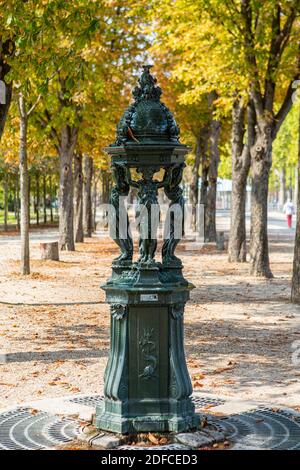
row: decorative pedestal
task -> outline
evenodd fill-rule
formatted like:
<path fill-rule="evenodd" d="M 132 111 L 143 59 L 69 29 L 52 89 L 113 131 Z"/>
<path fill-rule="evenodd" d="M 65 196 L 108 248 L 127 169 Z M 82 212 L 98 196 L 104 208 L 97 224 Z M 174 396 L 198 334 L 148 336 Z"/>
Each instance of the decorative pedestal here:
<path fill-rule="evenodd" d="M 183 335 L 183 317 L 185 304 L 189 297 L 189 291 L 193 286 L 182 279 L 182 283 L 172 284 L 168 283 L 168 270 L 164 271 L 163 267 L 157 263 L 154 267 L 133 270 L 135 276 L 126 269 L 121 274 L 119 266 L 113 269 L 114 282 L 108 282 L 104 287 L 107 297 L 107 302 L 111 304 L 111 344 L 110 355 L 105 374 L 104 403 L 97 407 L 96 427 L 102 429 L 122 433 L 153 431 L 184 431 L 197 426 L 200 420 L 195 414 L 194 406 L 191 400 L 192 388 L 185 361 Z"/>

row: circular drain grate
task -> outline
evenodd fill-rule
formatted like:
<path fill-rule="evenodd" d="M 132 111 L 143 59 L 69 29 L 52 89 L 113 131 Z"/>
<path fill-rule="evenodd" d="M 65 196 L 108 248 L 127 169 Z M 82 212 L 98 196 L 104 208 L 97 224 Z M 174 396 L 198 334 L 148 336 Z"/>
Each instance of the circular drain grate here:
<path fill-rule="evenodd" d="M 94 395 L 92 396 L 87 396 L 75 397 L 68 400 L 69 401 L 73 403 L 75 403 L 88 406 L 96 407 L 97 404 L 103 401 L 104 397 L 100 395 Z"/>
<path fill-rule="evenodd" d="M 33 414 L 31 410 L 27 408 L 19 408 L 5 413 L 0 413 L 0 449 L 5 450 L 33 450 L 50 448 L 63 443 L 73 440 L 76 434 L 78 427 L 78 423 L 69 419 L 61 419 L 55 416 L 45 412 L 38 412 Z"/>
<path fill-rule="evenodd" d="M 260 407 L 254 410 L 226 417 L 220 417 L 208 416 L 208 423 L 224 433 L 229 440 L 234 443 L 233 449 L 274 449 L 283 450 L 300 449 L 300 415 L 290 413 L 284 410 L 274 410 Z M 77 421 L 69 419 L 63 419 L 45 412 L 34 412 L 29 408 L 18 408 L 0 414 L 0 450 L 33 450 L 50 448 L 74 440 L 80 426 Z M 94 406 L 102 400 L 102 396 L 95 396 L 77 397 L 67 400 L 84 405 Z M 223 400 L 213 399 L 209 397 L 200 397 L 196 395 L 194 399 L 196 406 L 217 405 L 224 402 Z M 158 450 L 157 446 L 148 450 Z M 168 448 L 174 449 L 174 445 Z"/>
<path fill-rule="evenodd" d="M 210 397 L 206 397 L 194 395 L 192 398 L 192 402 L 193 401 L 196 408 L 200 408 L 208 406 L 217 406 L 225 403 L 225 400 L 221 399 L 214 398 Z"/>
<path fill-rule="evenodd" d="M 218 430 L 223 432 L 229 440 L 235 444 L 233 449 L 246 449 L 285 450 L 300 449 L 300 418 L 281 410 L 275 411 L 265 408 L 261 409 L 259 408 L 255 410 L 230 416 L 225 418 L 209 417 L 209 423 L 214 425 Z"/>

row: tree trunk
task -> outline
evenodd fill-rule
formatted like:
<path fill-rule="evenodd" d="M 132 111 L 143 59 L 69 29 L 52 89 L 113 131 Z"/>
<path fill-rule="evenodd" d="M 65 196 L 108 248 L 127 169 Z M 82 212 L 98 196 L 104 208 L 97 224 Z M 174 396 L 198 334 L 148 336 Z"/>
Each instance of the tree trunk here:
<path fill-rule="evenodd" d="M 97 203 L 97 189 L 98 177 L 94 171 L 93 186 L 93 205 L 92 203 L 93 209 L 93 217 L 92 221 L 93 231 L 94 233 L 96 229 L 96 221 Z"/>
<path fill-rule="evenodd" d="M 19 203 L 19 176 L 18 171 L 15 176 L 14 189 L 14 208 L 15 218 L 17 222 L 17 229 L 21 228 L 20 227 L 20 222 Z"/>
<path fill-rule="evenodd" d="M 300 111 L 299 113 L 299 119 L 298 142 L 298 170 L 297 175 L 298 173 L 297 196 L 297 215 L 296 230 L 294 250 L 293 273 L 292 282 L 291 299 L 293 303 L 300 304 Z"/>
<path fill-rule="evenodd" d="M 52 180 L 52 176 L 50 173 L 49 178 L 49 184 L 50 202 L 50 220 L 52 223 L 54 219 L 53 216 L 53 191 Z"/>
<path fill-rule="evenodd" d="M 47 191 L 46 180 L 46 176 L 44 173 L 43 178 L 43 212 L 44 222 L 46 225 L 47 221 Z"/>
<path fill-rule="evenodd" d="M 93 159 L 88 156 L 84 156 L 84 171 L 83 194 L 83 219 L 84 235 L 88 237 L 92 236 L 93 225 L 92 220 L 92 202 L 91 191 L 92 187 L 93 167 Z"/>
<path fill-rule="evenodd" d="M 82 162 L 82 153 L 75 153 L 74 158 L 74 234 L 75 242 L 79 243 L 84 241 L 83 224 L 83 185 Z"/>
<path fill-rule="evenodd" d="M 195 159 L 192 171 L 192 176 L 190 186 L 190 201 L 192 208 L 192 227 L 193 231 L 196 231 L 197 211 L 197 206 L 199 197 L 198 195 L 199 191 L 198 186 L 199 188 L 199 170 L 201 158 L 200 137 L 198 137 L 196 146 Z"/>
<path fill-rule="evenodd" d="M 8 172 L 6 168 L 5 170 L 3 187 L 4 199 L 4 231 L 7 231 L 8 229 Z"/>
<path fill-rule="evenodd" d="M 36 182 L 36 205 L 35 203 L 36 211 L 36 224 L 39 225 L 39 217 L 40 199 L 40 175 L 39 171 L 37 171 L 35 176 Z"/>
<path fill-rule="evenodd" d="M 31 217 L 30 219 L 31 213 L 31 177 L 29 171 L 28 173 L 28 203 L 29 225 L 30 228 Z"/>
<path fill-rule="evenodd" d="M 250 147 L 252 144 L 255 123 L 254 119 L 252 103 L 248 103 L 248 119 L 247 140 L 245 146 L 243 141 L 245 130 L 245 114 L 246 108 L 239 98 L 234 103 L 232 117 L 233 121 L 232 128 L 232 182 L 231 205 L 231 219 L 228 252 L 228 256 L 229 262 L 246 262 L 246 220 L 245 216 L 246 204 L 246 194 L 247 180 L 251 162 L 250 151 Z"/>
<path fill-rule="evenodd" d="M 295 178 L 294 191 L 293 202 L 295 206 L 297 206 L 298 194 L 298 177 L 299 173 L 298 168 L 297 166 L 295 169 Z"/>
<path fill-rule="evenodd" d="M 20 118 L 20 180 L 21 202 L 21 222 L 20 226 L 21 236 L 21 271 L 24 276 L 30 274 L 29 242 L 29 198 L 28 175 L 27 148 L 27 118 L 25 102 L 23 94 L 20 92 L 18 102 Z"/>
<path fill-rule="evenodd" d="M 250 244 L 250 252 L 251 266 L 250 271 L 251 275 L 262 276 L 268 278 L 273 277 L 270 267 L 269 258 L 267 225 L 268 217 L 268 189 L 269 175 L 272 162 L 272 125 L 266 121 L 262 122 L 256 126 L 255 141 L 251 148 L 251 163 L 252 179 L 251 202 L 251 221 Z"/>
<path fill-rule="evenodd" d="M 77 129 L 73 128 L 71 129 L 67 124 L 61 128 L 61 140 L 59 148 L 60 158 L 60 189 L 59 198 L 60 202 L 59 207 L 59 245 L 61 250 L 75 251 L 73 220 L 73 175 L 72 166 L 74 149 L 77 141 Z"/>
<path fill-rule="evenodd" d="M 219 150 L 218 146 L 221 127 L 220 121 L 216 119 L 212 119 L 210 129 L 210 161 L 208 173 L 208 178 L 209 182 L 207 194 L 207 201 L 205 211 L 205 241 L 210 242 L 215 242 L 217 238 L 216 235 L 216 205 L 217 187 L 217 183 L 219 159 Z M 212 92 L 210 97 L 212 113 L 213 111 L 213 102 L 216 98 L 216 94 Z"/>

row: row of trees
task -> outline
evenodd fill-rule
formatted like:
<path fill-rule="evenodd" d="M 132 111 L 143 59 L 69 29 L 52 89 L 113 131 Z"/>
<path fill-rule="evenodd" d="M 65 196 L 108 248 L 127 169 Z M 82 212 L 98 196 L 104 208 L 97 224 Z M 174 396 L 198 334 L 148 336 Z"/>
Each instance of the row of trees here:
<path fill-rule="evenodd" d="M 55 206 L 57 190 L 58 176 L 57 171 L 52 167 L 53 161 L 50 166 L 45 166 L 46 159 L 43 159 L 43 165 L 31 165 L 28 172 L 29 194 L 28 205 L 32 206 L 37 226 L 42 220 L 45 225 L 48 222 L 54 222 L 55 214 L 54 210 Z M 6 232 L 8 229 L 8 220 L 9 212 L 13 212 L 16 225 L 20 229 L 20 199 L 19 176 L 19 167 L 15 164 L 10 164 L 6 162 L 0 162 L 0 195 L 2 191 L 2 205 L 0 201 L 0 206 L 3 210 L 3 227 Z"/>
<path fill-rule="evenodd" d="M 102 177 L 102 185 L 106 186 L 106 181 L 109 177 L 108 173 L 99 171 L 94 165 L 93 160 L 90 156 L 75 153 L 74 158 L 74 183 L 74 236 L 75 242 L 83 242 L 84 234 L 89 237 L 95 227 L 95 209 L 98 196 L 98 189 L 100 177 Z M 35 221 L 36 225 L 57 222 L 57 214 L 59 194 L 58 195 L 59 172 L 58 163 L 57 159 L 45 157 L 30 163 L 28 170 L 28 201 L 30 218 L 29 223 Z M 3 225 L 4 231 L 8 231 L 8 225 L 9 213 L 13 213 L 13 225 L 20 229 L 20 205 L 19 170 L 18 166 L 14 163 L 0 162 L 0 208 L 3 212 Z"/>
<path fill-rule="evenodd" d="M 246 261 L 245 201 L 246 184 L 250 171 L 252 182 L 251 211 L 251 232 L 249 250 L 252 274 L 272 278 L 269 260 L 267 226 L 268 183 L 272 161 L 272 149 L 273 143 L 293 103 L 294 86 L 299 78 L 299 1 L 258 1 L 246 0 L 223 2 L 216 0 L 179 0 L 170 4 L 168 0 L 152 1 L 153 10 L 150 14 L 156 35 L 155 53 L 162 60 L 167 59 L 168 68 L 172 68 L 173 90 L 186 117 L 191 109 L 198 108 L 198 115 L 203 114 L 203 119 L 199 119 L 197 129 L 193 128 L 193 132 L 196 136 L 196 147 L 202 155 L 202 177 L 207 193 L 215 199 L 215 185 L 218 156 L 213 157 L 215 142 L 219 140 L 219 148 L 228 137 L 228 117 L 231 112 L 232 170 L 232 180 L 233 184 L 229 257 L 230 261 Z M 210 128 L 210 159 L 206 158 L 207 151 L 205 147 L 200 150 L 202 140 L 207 147 L 207 137 L 202 138 Z M 208 103 L 209 111 L 203 113 L 203 100 Z M 201 158 L 196 153 L 195 172 Z M 211 214 L 209 198 L 206 206 Z M 210 228 L 206 237 L 211 240 Z M 191 129 L 195 122 L 192 115 Z M 208 184 L 205 180 L 208 172 Z"/>
<path fill-rule="evenodd" d="M 81 154 L 93 156 L 95 166 L 105 171 L 108 163 L 101 149 L 113 140 L 115 125 L 120 116 L 120 110 L 127 105 L 133 72 L 146 57 L 154 59 L 166 101 L 175 112 L 181 126 L 184 140 L 194 148 L 190 161 L 191 199 L 195 206 L 198 200 L 205 204 L 205 237 L 212 242 L 216 237 L 215 213 L 217 179 L 219 172 L 221 156 L 225 155 L 232 160 L 231 174 L 233 185 L 229 256 L 230 261 L 245 261 L 247 256 L 245 217 L 246 183 L 250 175 L 252 181 L 251 210 L 251 231 L 249 249 L 251 273 L 258 276 L 272 277 L 269 260 L 267 225 L 268 190 L 273 154 L 273 144 L 295 100 L 295 88 L 299 79 L 299 14 L 300 0 L 232 0 L 228 2 L 217 0 L 167 0 L 135 1 L 103 0 L 96 2 L 89 0 L 52 0 L 45 2 L 12 0 L 4 2 L 1 14 L 0 55 L 0 78 L 5 84 L 5 103 L 0 105 L 0 122 L 1 150 L 7 159 L 19 149 L 21 206 L 23 200 L 21 227 L 23 234 L 28 232 L 28 155 L 47 154 L 59 158 L 60 249 L 73 250 L 81 232 L 80 176 L 82 172 Z M 286 146 L 286 136 L 282 136 L 282 141 L 276 144 L 280 153 Z M 201 195 L 198 194 L 198 179 L 201 172 Z M 283 161 L 274 163 L 280 171 L 284 166 Z M 25 236 L 23 243 L 25 252 L 29 243 Z"/>
<path fill-rule="evenodd" d="M 82 238 L 81 213 L 85 214 L 87 204 L 80 202 L 82 181 L 82 155 L 92 155 L 98 169 L 105 170 L 108 166 L 101 149 L 112 137 L 120 104 L 127 102 L 123 93 L 127 75 L 139 51 L 143 50 L 143 41 L 135 30 L 130 4 L 123 6 L 123 2 L 91 1 L 76 0 L 72 2 L 57 0 L 42 2 L 16 0 L 4 2 L 1 14 L 0 53 L 1 79 L 5 86 L 5 99 L 0 106 L 1 151 L 6 161 L 15 160 L 19 146 L 19 167 L 21 212 L 22 270 L 24 274 L 29 273 L 29 210 L 28 206 L 29 192 L 28 158 L 33 155 L 46 154 L 59 159 L 59 243 L 61 249 L 75 250 L 74 241 Z M 83 160 L 89 182 L 92 178 L 92 159 L 88 157 Z M 91 184 L 83 185 L 84 201 L 91 199 Z M 88 212 L 87 234 L 91 229 L 91 211 Z M 75 214 L 73 203 L 75 195 Z"/>

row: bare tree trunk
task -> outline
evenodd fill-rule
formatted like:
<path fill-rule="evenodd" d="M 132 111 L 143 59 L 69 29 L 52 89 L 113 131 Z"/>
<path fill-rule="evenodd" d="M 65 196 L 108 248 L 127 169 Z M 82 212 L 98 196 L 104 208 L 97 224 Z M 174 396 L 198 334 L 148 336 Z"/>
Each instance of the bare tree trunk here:
<path fill-rule="evenodd" d="M 40 175 L 39 171 L 37 171 L 35 176 L 36 182 L 36 219 L 36 224 L 39 225 L 39 217 L 40 199 Z"/>
<path fill-rule="evenodd" d="M 195 155 L 195 159 L 192 171 L 192 176 L 190 186 L 190 202 L 192 206 L 192 227 L 193 231 L 196 231 L 197 209 L 199 194 L 198 196 L 199 190 L 198 188 L 199 184 L 199 172 L 201 157 L 200 141 L 200 137 L 198 135 Z"/>
<path fill-rule="evenodd" d="M 98 180 L 98 176 L 94 170 L 93 187 L 93 205 L 92 203 L 93 211 L 93 215 L 92 222 L 93 232 L 95 232 L 96 228 L 96 221 L 97 203 L 97 190 Z"/>
<path fill-rule="evenodd" d="M 49 185 L 50 201 L 50 220 L 52 223 L 54 219 L 53 216 L 53 206 L 52 208 L 53 202 L 53 191 L 52 180 L 52 176 L 50 173 L 49 178 Z"/>
<path fill-rule="evenodd" d="M 231 205 L 231 220 L 228 251 L 228 257 L 230 262 L 246 262 L 246 220 L 245 216 L 246 204 L 246 194 L 247 180 L 251 162 L 250 151 L 250 147 L 252 144 L 255 123 L 254 118 L 254 111 L 251 103 L 248 104 L 248 118 L 247 141 L 245 145 L 243 141 L 245 130 L 245 114 L 246 108 L 239 98 L 234 102 L 233 109 L 232 140 L 232 182 Z"/>
<path fill-rule="evenodd" d="M 92 220 L 92 199 L 91 194 L 93 171 L 93 161 L 92 157 L 84 156 L 84 171 L 83 194 L 83 222 L 84 232 L 85 236 L 90 237 L 92 236 L 93 225 Z"/>
<path fill-rule="evenodd" d="M 251 219 L 250 250 L 251 265 L 250 274 L 257 276 L 262 276 L 268 278 L 273 277 L 270 267 L 269 258 L 267 225 L 268 217 L 268 189 L 269 175 L 272 162 L 272 128 L 270 123 L 266 122 L 260 122 L 260 126 L 256 126 L 255 142 L 251 149 L 252 190 L 251 193 Z"/>
<path fill-rule="evenodd" d="M 83 185 L 82 162 L 82 154 L 76 152 L 74 155 L 74 236 L 76 244 L 84 241 L 83 224 Z"/>
<path fill-rule="evenodd" d="M 197 137 L 196 150 L 195 161 L 193 167 L 191 184 L 190 185 L 190 202 L 192 205 L 192 226 L 194 231 L 196 230 L 197 214 L 197 205 L 199 202 L 199 169 L 201 164 L 201 169 L 202 173 L 201 182 L 200 203 L 206 204 L 206 198 L 203 197 L 208 185 L 207 179 L 209 163 L 209 159 L 207 153 L 210 124 L 210 122 L 201 128 Z"/>
<path fill-rule="evenodd" d="M 212 119 L 210 129 L 210 161 L 208 173 L 209 185 L 208 184 L 207 200 L 205 212 L 205 241 L 210 242 L 215 242 L 217 238 L 216 233 L 216 207 L 217 185 L 219 158 L 219 139 L 221 127 L 220 121 L 216 119 Z M 211 108 L 213 113 L 213 102 L 216 98 L 216 93 L 211 92 L 210 96 Z"/>
<path fill-rule="evenodd" d="M 7 231 L 8 229 L 8 173 L 7 169 L 5 169 L 4 180 L 3 184 L 4 200 L 4 231 Z"/>
<path fill-rule="evenodd" d="M 43 214 L 44 222 L 46 225 L 47 221 L 47 191 L 46 180 L 46 176 L 44 173 L 43 178 Z"/>
<path fill-rule="evenodd" d="M 293 303 L 300 304 L 300 111 L 299 113 L 299 119 L 298 142 L 298 170 L 297 201 L 297 216 L 295 241 L 294 250 L 293 273 L 292 282 L 291 299 Z"/>
<path fill-rule="evenodd" d="M 18 104 L 19 108 L 20 120 L 20 177 L 21 203 L 21 222 L 20 226 L 21 236 L 21 271 L 24 276 L 30 274 L 29 242 L 29 199 L 28 174 L 27 151 L 27 116 L 25 102 L 23 94 L 19 92 Z"/>
<path fill-rule="evenodd" d="M 31 212 L 31 177 L 29 171 L 28 173 L 28 206 L 29 222 L 29 226 L 30 228 L 31 218 L 30 220 Z"/>
<path fill-rule="evenodd" d="M 204 225 L 203 229 L 204 237 L 205 239 L 205 219 L 207 204 L 208 181 L 208 177 L 209 167 L 210 161 L 208 153 L 209 136 L 210 128 L 210 123 L 209 123 L 203 127 L 200 133 L 200 138 L 199 142 L 201 155 L 201 179 L 200 200 L 200 204 L 204 206 L 203 215 L 204 218 L 202 222 Z"/>
<path fill-rule="evenodd" d="M 15 177 L 14 196 L 14 208 L 15 216 L 17 223 L 17 229 L 21 228 L 20 227 L 20 220 L 19 201 L 19 181 L 18 183 L 19 176 L 18 171 Z"/>
<path fill-rule="evenodd" d="M 209 166 L 205 165 L 206 166 L 202 165 L 201 176 L 201 183 L 200 200 L 200 204 L 202 204 L 206 206 L 207 202 L 207 198 L 208 184 L 208 174 Z"/>
<path fill-rule="evenodd" d="M 59 196 L 60 202 L 59 207 L 60 211 L 59 216 L 59 241 L 60 249 L 63 250 L 74 251 L 75 249 L 74 239 L 73 216 L 73 170 L 72 172 L 73 155 L 77 139 L 77 129 L 71 128 L 67 124 L 61 128 L 61 140 L 59 148 L 60 158 L 60 192 Z"/>
<path fill-rule="evenodd" d="M 293 202 L 295 206 L 297 205 L 298 195 L 298 177 L 299 173 L 298 168 L 297 166 L 295 169 L 295 178 L 294 191 Z"/>

